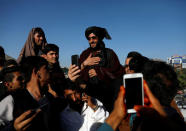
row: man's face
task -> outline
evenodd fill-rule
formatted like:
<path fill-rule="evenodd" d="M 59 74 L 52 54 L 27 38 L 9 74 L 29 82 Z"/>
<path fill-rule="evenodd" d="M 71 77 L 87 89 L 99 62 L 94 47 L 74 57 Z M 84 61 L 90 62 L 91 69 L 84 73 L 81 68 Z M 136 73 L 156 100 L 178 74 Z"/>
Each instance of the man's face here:
<path fill-rule="evenodd" d="M 14 91 L 18 89 L 23 88 L 23 77 L 21 73 L 19 72 L 14 72 L 12 73 L 14 77 L 13 78 L 11 82 L 6 82 L 8 83 L 7 88 L 8 86 L 8 91 Z"/>
<path fill-rule="evenodd" d="M 48 67 L 45 65 L 44 65 L 38 70 L 37 75 L 38 73 L 38 78 L 40 85 L 40 87 L 43 87 L 48 86 L 48 85 L 50 81 L 50 75 Z"/>
<path fill-rule="evenodd" d="M 132 58 L 130 57 L 126 59 L 125 64 L 125 70 L 126 74 L 130 74 L 135 72 L 132 70 L 130 70 L 129 65 L 129 63 Z"/>
<path fill-rule="evenodd" d="M 58 62 L 59 54 L 58 52 L 54 51 L 49 51 L 45 56 L 44 54 L 44 58 L 50 63 L 48 64 L 54 64 Z"/>
<path fill-rule="evenodd" d="M 68 100 L 70 107 L 76 110 L 77 108 L 77 110 L 82 107 L 83 103 L 81 96 L 81 93 L 79 93 L 74 90 L 69 89 L 65 89 L 64 92 L 64 97 Z"/>
<path fill-rule="evenodd" d="M 41 46 L 43 42 L 43 36 L 41 34 L 37 33 L 35 33 L 34 36 L 34 42 L 35 42 L 37 46 Z"/>
<path fill-rule="evenodd" d="M 65 99 L 66 97 L 68 100 L 72 100 L 74 103 L 76 100 L 76 94 L 75 90 L 67 89 L 65 89 L 64 92 Z"/>
<path fill-rule="evenodd" d="M 99 40 L 97 36 L 95 34 L 91 33 L 88 37 L 88 41 L 90 45 L 91 48 L 95 48 L 97 45 Z"/>

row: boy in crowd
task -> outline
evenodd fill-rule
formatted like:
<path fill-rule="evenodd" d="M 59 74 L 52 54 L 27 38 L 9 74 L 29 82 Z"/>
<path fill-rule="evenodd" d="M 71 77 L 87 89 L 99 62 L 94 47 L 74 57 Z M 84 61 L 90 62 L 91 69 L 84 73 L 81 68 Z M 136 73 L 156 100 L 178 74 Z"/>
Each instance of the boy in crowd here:
<path fill-rule="evenodd" d="M 13 92 L 17 90 L 18 89 L 23 88 L 23 84 L 24 80 L 21 72 L 19 67 L 17 66 L 11 66 L 13 67 L 9 67 L 3 68 L 3 70 L 1 72 L 2 77 L 3 75 L 2 79 L 3 83 L 1 83 L 2 85 L 1 89 L 2 88 L 4 88 L 4 94 L 0 96 L 0 100 L 2 99 L 11 92 Z"/>
<path fill-rule="evenodd" d="M 48 62 L 44 59 L 38 56 L 31 56 L 24 59 L 21 64 L 21 68 L 24 74 L 25 81 L 25 85 L 24 89 L 17 90 L 6 97 L 0 102 L 0 126 L 2 130 L 28 130 L 32 131 L 51 130 L 57 130 L 56 122 L 55 115 L 55 110 L 57 106 L 53 105 L 53 103 L 54 99 L 52 95 L 48 93 L 48 84 L 50 80 L 50 76 L 48 68 Z"/>
<path fill-rule="evenodd" d="M 53 44 L 47 44 L 43 50 L 42 49 L 43 54 L 41 56 L 47 60 L 49 66 L 49 70 L 51 77 L 49 92 L 53 94 L 56 98 L 59 95 L 64 95 L 62 94 L 63 88 L 63 87 L 66 83 L 66 81 L 63 70 L 61 68 L 59 62 L 59 47 L 57 45 Z"/>

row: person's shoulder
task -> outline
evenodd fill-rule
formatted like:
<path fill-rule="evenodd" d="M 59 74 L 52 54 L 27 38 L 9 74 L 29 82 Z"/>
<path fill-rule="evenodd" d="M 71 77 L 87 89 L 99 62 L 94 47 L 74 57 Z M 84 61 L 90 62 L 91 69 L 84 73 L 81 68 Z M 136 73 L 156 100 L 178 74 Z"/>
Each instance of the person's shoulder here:
<path fill-rule="evenodd" d="M 110 125 L 105 122 L 96 130 L 99 131 L 114 131 Z"/>
<path fill-rule="evenodd" d="M 12 110 L 14 104 L 14 100 L 12 96 L 13 95 L 9 95 L 7 96 L 3 99 L 0 101 L 0 114 L 4 113 L 4 111 L 10 112 L 8 111 L 11 110 Z"/>
<path fill-rule="evenodd" d="M 25 95 L 26 92 L 28 92 L 27 89 L 23 88 L 19 88 L 21 89 L 17 89 L 17 90 L 10 93 L 10 94 L 14 96 L 15 95 L 20 95 L 18 96 Z"/>
<path fill-rule="evenodd" d="M 109 56 L 117 56 L 117 55 L 114 51 L 114 50 L 109 48 L 105 48 L 106 52 Z"/>
<path fill-rule="evenodd" d="M 12 95 L 9 95 L 7 96 L 0 101 L 0 108 L 1 106 L 2 105 L 10 103 L 14 103 L 12 102 L 14 101 Z"/>
<path fill-rule="evenodd" d="M 109 48 L 105 48 L 106 51 L 110 52 L 114 52 L 114 50 Z"/>
<path fill-rule="evenodd" d="M 27 89 L 23 88 L 19 89 L 11 93 L 11 94 L 13 98 L 13 99 L 18 100 L 23 100 L 23 97 L 24 99 L 25 97 L 24 101 L 26 99 L 28 99 L 26 98 L 30 95 Z"/>
<path fill-rule="evenodd" d="M 14 104 L 14 100 L 12 96 L 13 95 L 9 95 L 5 97 L 0 103 L 0 117 L 1 115 L 0 120 L 0 126 L 5 124 L 7 122 L 5 121 L 9 121 L 13 120 L 13 114 Z"/>
<path fill-rule="evenodd" d="M 90 52 L 90 48 L 88 48 L 84 50 L 80 53 L 82 54 L 80 55 L 85 54 Z"/>

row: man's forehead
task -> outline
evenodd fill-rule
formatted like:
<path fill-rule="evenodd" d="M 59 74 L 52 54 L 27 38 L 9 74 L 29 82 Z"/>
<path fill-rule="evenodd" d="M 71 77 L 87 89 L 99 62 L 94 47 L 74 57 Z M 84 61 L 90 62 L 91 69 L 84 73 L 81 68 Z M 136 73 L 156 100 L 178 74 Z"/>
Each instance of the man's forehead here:
<path fill-rule="evenodd" d="M 33 35 L 36 36 L 43 36 L 43 34 L 38 32 L 37 32 Z"/>
<path fill-rule="evenodd" d="M 48 54 L 55 54 L 53 53 L 58 54 L 58 51 L 52 50 L 47 53 Z"/>
<path fill-rule="evenodd" d="M 88 35 L 89 37 L 94 36 L 98 36 L 96 34 L 92 32 L 93 33 L 91 33 Z"/>
<path fill-rule="evenodd" d="M 75 90 L 67 89 L 64 90 L 64 95 L 67 96 L 71 96 L 71 95 L 76 93 Z"/>
<path fill-rule="evenodd" d="M 13 71 L 13 74 L 17 75 L 21 75 L 23 74 L 19 71 L 15 71 L 14 73 Z"/>

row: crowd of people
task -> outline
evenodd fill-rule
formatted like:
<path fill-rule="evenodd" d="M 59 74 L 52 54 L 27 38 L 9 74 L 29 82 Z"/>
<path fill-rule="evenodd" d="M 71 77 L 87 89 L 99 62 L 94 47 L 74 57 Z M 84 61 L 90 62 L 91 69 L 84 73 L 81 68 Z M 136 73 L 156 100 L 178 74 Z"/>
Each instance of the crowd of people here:
<path fill-rule="evenodd" d="M 146 57 L 135 51 L 129 52 L 123 67 L 116 54 L 112 49 L 106 47 L 103 38 L 111 40 L 111 37 L 105 28 L 94 26 L 90 26 L 85 31 L 85 36 L 89 43 L 89 47 L 81 53 L 78 61 L 78 65 L 70 65 L 68 72 L 68 77 L 65 77 L 64 73 L 59 63 L 59 47 L 55 44 L 47 43 L 43 29 L 38 27 L 31 30 L 17 60 L 5 60 L 5 50 L 0 45 L 0 130 L 5 131 L 25 131 L 23 130 L 33 131 L 111 131 L 115 130 L 120 131 L 153 131 L 161 130 L 186 131 L 186 125 L 183 116 L 176 104 L 174 98 L 177 92 L 180 88 L 176 73 L 172 67 L 164 62 L 156 61 Z M 136 105 L 132 108 L 136 109 L 136 113 L 128 114 L 125 102 L 125 88 L 123 85 L 123 75 L 132 73 L 142 73 L 144 79 L 143 83 L 144 87 L 144 105 Z"/>

